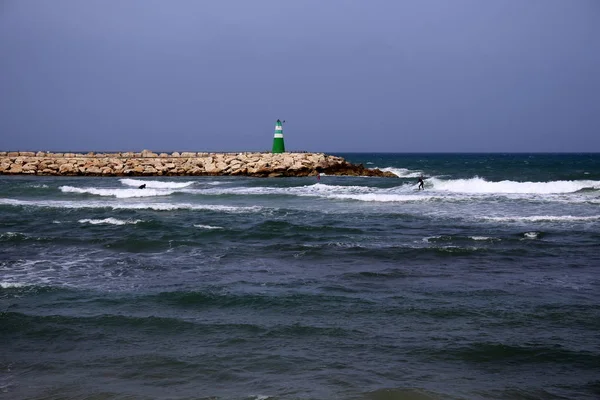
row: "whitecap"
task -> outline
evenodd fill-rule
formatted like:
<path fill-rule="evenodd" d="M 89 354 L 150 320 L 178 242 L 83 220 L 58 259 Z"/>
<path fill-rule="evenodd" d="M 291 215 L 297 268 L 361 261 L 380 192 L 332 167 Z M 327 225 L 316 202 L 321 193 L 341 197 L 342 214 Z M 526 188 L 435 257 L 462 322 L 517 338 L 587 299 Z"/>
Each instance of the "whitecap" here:
<path fill-rule="evenodd" d="M 126 186 L 131 186 L 137 188 L 143 184 L 147 185 L 145 186 L 146 190 L 150 188 L 153 189 L 177 189 L 189 187 L 195 183 L 194 181 L 188 181 L 184 182 L 172 181 L 146 180 L 125 178 L 120 180 L 121 183 Z"/>
<path fill-rule="evenodd" d="M 0 199 L 0 204 L 16 206 L 25 206 L 54 208 L 77 209 L 106 208 L 117 210 L 125 209 L 126 210 L 140 210 L 147 209 L 159 211 L 169 211 L 181 209 L 188 210 L 199 210 L 214 211 L 232 213 L 251 213 L 264 211 L 265 208 L 258 206 L 233 206 L 202 204 L 176 203 L 155 203 L 151 202 L 147 203 L 121 203 L 109 201 L 85 201 L 87 202 L 75 201 L 45 200 L 27 200 L 5 199 Z"/>
<path fill-rule="evenodd" d="M 335 199 L 345 199 L 362 201 L 369 202 L 418 202 L 427 201 L 439 198 L 439 196 L 425 195 L 424 196 L 418 195 L 389 194 L 373 193 L 369 193 L 367 194 L 331 194 L 327 195 L 328 198 Z"/>
<path fill-rule="evenodd" d="M 11 288 L 16 288 L 23 287 L 27 286 L 27 285 L 23 283 L 13 282 L 0 282 L 0 288 L 6 289 Z"/>
<path fill-rule="evenodd" d="M 549 194 L 572 193 L 588 188 L 600 189 L 600 181 L 583 180 L 579 181 L 560 181 L 538 182 L 519 182 L 507 180 L 492 182 L 479 177 L 475 177 L 468 179 L 444 180 L 437 178 L 430 178 L 426 181 L 436 190 L 458 193 L 471 193 L 488 194 L 492 193 L 515 194 Z"/>
<path fill-rule="evenodd" d="M 159 196 L 167 196 L 176 192 L 174 190 L 162 189 L 127 189 L 105 188 L 81 188 L 69 186 L 62 186 L 58 188 L 65 193 L 70 193 L 91 194 L 100 196 L 122 198 L 152 197 Z"/>
<path fill-rule="evenodd" d="M 600 221 L 600 215 L 586 216 L 579 216 L 565 215 L 561 216 L 545 215 L 541 215 L 539 216 L 515 216 L 493 217 L 481 217 L 482 219 L 503 222 L 517 222 L 521 221 L 530 222 L 572 222 Z"/>
<path fill-rule="evenodd" d="M 523 233 L 523 237 L 526 239 L 536 239 L 540 237 L 540 232 L 530 231 L 532 232 L 525 232 Z"/>
<path fill-rule="evenodd" d="M 469 236 L 470 239 L 477 241 L 499 241 L 500 239 L 492 237 L 482 236 Z"/>
<path fill-rule="evenodd" d="M 194 224 L 193 226 L 197 228 L 212 230 L 219 229 L 224 229 L 223 227 L 217 226 L 206 225 L 198 224 Z"/>
<path fill-rule="evenodd" d="M 0 238 L 9 238 L 25 236 L 24 234 L 16 232 L 5 232 L 0 234 Z"/>
<path fill-rule="evenodd" d="M 422 171 L 417 171 L 411 170 L 404 168 L 387 167 L 385 168 L 380 168 L 380 170 L 386 172 L 390 172 L 401 178 L 417 178 L 423 175 Z"/>
<path fill-rule="evenodd" d="M 110 217 L 109 218 L 101 219 L 82 219 L 77 222 L 82 223 L 88 223 L 93 225 L 104 224 L 117 225 L 136 224 L 140 222 L 142 222 L 142 220 L 122 220 Z"/>

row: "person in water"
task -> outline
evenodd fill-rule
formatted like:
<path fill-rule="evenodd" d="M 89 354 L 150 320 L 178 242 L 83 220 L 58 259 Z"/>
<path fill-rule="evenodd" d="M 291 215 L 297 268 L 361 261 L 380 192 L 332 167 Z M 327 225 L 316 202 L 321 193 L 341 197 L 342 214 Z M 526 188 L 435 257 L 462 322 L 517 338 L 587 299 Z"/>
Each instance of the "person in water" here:
<path fill-rule="evenodd" d="M 143 189 L 146 188 L 146 184 L 143 184 L 139 186 L 139 189 Z"/>
<path fill-rule="evenodd" d="M 423 178 L 422 176 L 418 178 L 418 190 L 424 190 L 424 183 Z"/>

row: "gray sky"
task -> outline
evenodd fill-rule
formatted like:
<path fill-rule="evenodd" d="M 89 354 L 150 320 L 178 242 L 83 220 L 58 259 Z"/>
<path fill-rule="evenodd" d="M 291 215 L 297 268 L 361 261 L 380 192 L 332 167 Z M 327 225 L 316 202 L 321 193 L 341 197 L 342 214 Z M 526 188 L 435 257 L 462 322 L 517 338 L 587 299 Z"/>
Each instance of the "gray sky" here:
<path fill-rule="evenodd" d="M 285 119 L 284 134 L 287 150 L 373 152 L 600 151 L 600 0 L 205 0 L 47 0 L 0 0 L 0 150 L 76 150 L 233 151 L 270 150 L 276 118 Z"/>

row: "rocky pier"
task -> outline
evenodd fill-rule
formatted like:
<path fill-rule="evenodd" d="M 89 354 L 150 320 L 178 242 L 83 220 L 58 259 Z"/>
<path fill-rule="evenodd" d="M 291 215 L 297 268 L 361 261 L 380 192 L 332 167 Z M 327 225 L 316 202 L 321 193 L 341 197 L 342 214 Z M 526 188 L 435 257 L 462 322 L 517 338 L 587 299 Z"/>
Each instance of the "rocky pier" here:
<path fill-rule="evenodd" d="M 318 174 L 352 176 L 396 177 L 393 173 L 379 170 L 366 168 L 361 164 L 351 164 L 341 157 L 320 153 L 293 152 L 276 154 L 255 152 L 223 153 L 191 152 L 155 153 L 148 150 L 137 152 L 99 153 L 92 152 L 85 153 L 15 152 L 0 152 L 0 175 L 20 175 L 79 176 L 241 176 L 264 177 L 289 177 L 314 176 Z"/>

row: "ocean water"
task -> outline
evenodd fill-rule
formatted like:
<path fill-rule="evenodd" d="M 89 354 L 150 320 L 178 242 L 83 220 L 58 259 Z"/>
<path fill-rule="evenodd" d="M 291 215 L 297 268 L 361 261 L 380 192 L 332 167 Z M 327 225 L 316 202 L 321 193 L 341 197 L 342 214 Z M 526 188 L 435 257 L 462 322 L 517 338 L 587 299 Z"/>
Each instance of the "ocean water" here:
<path fill-rule="evenodd" d="M 107 178 L 0 176 L 0 398 L 24 399 L 600 399 L 600 154 L 340 154 L 349 161 L 392 171 L 399 179 L 331 176 L 297 178 L 188 177 Z M 415 190 L 420 175 L 425 176 L 425 190 Z"/>

